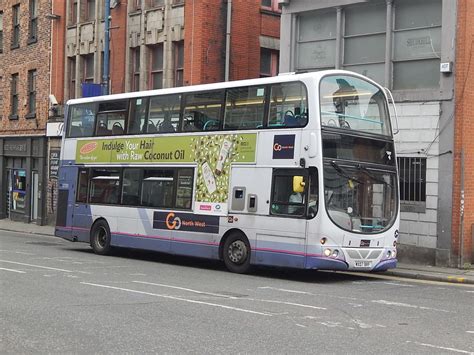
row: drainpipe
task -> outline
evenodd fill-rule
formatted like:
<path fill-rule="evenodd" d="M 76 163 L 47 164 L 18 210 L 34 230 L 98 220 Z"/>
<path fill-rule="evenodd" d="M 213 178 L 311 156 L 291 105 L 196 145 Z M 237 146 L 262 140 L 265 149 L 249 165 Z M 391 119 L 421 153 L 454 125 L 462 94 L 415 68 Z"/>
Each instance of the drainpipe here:
<path fill-rule="evenodd" d="M 230 61 L 230 51 L 231 29 L 231 20 L 232 4 L 232 0 L 227 0 L 227 10 L 226 31 L 226 42 L 225 63 L 225 81 L 229 81 Z"/>
<path fill-rule="evenodd" d="M 105 0 L 105 4 L 104 39 L 104 59 L 103 68 L 104 66 L 103 75 L 103 94 L 108 96 L 109 92 L 109 52 L 110 30 L 110 0 Z"/>

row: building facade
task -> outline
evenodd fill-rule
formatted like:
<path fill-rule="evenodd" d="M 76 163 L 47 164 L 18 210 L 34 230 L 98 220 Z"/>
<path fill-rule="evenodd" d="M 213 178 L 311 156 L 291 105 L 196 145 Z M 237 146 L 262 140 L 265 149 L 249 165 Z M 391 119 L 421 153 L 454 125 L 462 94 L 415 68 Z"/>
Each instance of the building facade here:
<path fill-rule="evenodd" d="M 121 1 L 110 1 L 110 83 L 110 93 L 136 91 L 250 78 L 277 74 L 278 68 L 280 11 L 275 1 L 261 0 L 240 1 L 204 0 L 132 0 L 127 2 Z M 65 62 L 64 99 L 81 97 L 88 94 L 84 89 L 84 84 L 103 84 L 104 52 L 104 0 L 66 0 Z"/>
<path fill-rule="evenodd" d="M 474 78 L 471 62 L 474 27 L 468 20 L 474 13 L 474 2 L 467 0 L 279 0 L 282 6 L 280 71 L 302 71 L 332 68 L 351 70 L 368 76 L 392 91 L 397 105 L 399 134 L 395 136 L 396 140 L 400 173 L 401 222 L 399 253 L 401 259 L 441 265 L 462 266 L 473 262 L 474 214 L 474 145 L 467 141 L 472 129 L 469 123 L 473 94 L 468 82 Z"/>
<path fill-rule="evenodd" d="M 52 91 L 50 85 L 51 52 L 52 4 L 51 0 L 5 0 L 0 3 L 0 172 L 0 218 L 9 218 L 13 220 L 46 224 L 54 214 L 50 203 L 55 200 L 54 181 L 54 166 L 50 166 L 53 170 L 52 183 L 50 179 L 49 140 L 46 134 L 46 129 L 51 107 L 49 95 Z"/>

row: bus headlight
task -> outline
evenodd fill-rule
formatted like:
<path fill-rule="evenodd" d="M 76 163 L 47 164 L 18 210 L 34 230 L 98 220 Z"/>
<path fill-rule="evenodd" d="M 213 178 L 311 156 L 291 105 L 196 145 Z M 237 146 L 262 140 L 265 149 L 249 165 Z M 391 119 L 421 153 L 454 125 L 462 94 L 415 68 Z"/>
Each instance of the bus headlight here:
<path fill-rule="evenodd" d="M 386 256 L 388 257 L 386 258 L 391 258 L 392 254 L 393 253 L 389 250 L 388 249 Z"/>
<path fill-rule="evenodd" d="M 323 245 L 327 242 L 327 238 L 325 237 L 321 238 L 320 241 L 321 245 Z"/>
<path fill-rule="evenodd" d="M 334 250 L 331 256 L 334 258 L 337 258 L 339 254 L 339 252 L 336 248 L 336 250 Z"/>
<path fill-rule="evenodd" d="M 324 254 L 327 258 L 328 257 L 332 254 L 332 250 L 328 248 L 324 250 Z"/>

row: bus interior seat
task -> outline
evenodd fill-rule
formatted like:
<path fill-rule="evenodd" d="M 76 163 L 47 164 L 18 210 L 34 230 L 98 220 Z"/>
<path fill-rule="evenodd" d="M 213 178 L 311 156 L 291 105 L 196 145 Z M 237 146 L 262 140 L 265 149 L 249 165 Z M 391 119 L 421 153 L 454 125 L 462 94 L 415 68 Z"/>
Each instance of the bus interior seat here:
<path fill-rule="evenodd" d="M 110 135 L 111 133 L 111 131 L 107 129 L 107 128 L 104 123 L 100 123 L 97 130 L 97 135 Z"/>
<path fill-rule="evenodd" d="M 113 125 L 112 130 L 112 135 L 122 135 L 124 132 L 124 130 L 122 126 L 119 122 L 115 122 Z"/>
<path fill-rule="evenodd" d="M 156 127 L 152 122 L 148 122 L 147 129 L 147 133 L 156 133 L 158 131 Z"/>

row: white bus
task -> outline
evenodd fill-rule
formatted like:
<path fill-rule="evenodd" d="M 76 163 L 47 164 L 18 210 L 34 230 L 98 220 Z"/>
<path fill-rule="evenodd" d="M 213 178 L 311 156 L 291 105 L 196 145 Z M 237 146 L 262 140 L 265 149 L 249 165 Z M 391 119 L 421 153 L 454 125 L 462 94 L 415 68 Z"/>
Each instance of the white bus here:
<path fill-rule="evenodd" d="M 331 70 L 312 73 L 282 75 L 275 77 L 76 99 L 68 102 L 60 166 L 56 235 L 68 240 L 89 243 L 96 254 L 108 254 L 115 247 L 144 249 L 174 254 L 223 260 L 229 271 L 244 273 L 254 264 L 312 269 L 382 271 L 396 266 L 396 248 L 399 224 L 398 178 L 393 136 L 386 94 L 383 88 L 361 75 L 345 71 Z"/>

